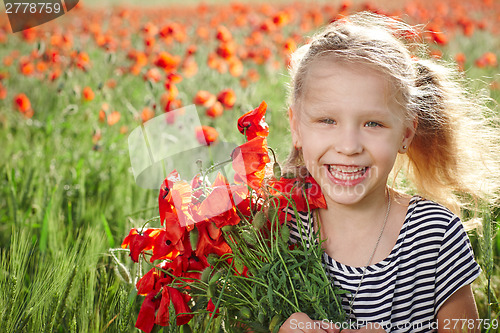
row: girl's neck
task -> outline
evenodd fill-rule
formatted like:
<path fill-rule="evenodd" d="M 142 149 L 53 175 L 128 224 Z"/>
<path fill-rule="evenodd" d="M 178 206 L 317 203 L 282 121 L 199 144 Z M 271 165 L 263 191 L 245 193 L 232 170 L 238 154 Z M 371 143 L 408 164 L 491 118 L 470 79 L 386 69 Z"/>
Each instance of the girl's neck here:
<path fill-rule="evenodd" d="M 327 225 L 323 226 L 325 228 L 333 227 L 337 230 L 353 230 L 357 232 L 367 229 L 371 230 L 375 224 L 377 226 L 380 224 L 374 222 L 378 221 L 385 216 L 389 198 L 394 198 L 394 192 L 389 188 L 386 189 L 382 193 L 368 197 L 361 201 L 355 204 L 349 205 L 340 204 L 335 202 L 328 202 L 328 208 L 320 210 L 321 221 L 326 221 Z M 389 191 L 391 191 L 390 197 L 389 195 Z"/>

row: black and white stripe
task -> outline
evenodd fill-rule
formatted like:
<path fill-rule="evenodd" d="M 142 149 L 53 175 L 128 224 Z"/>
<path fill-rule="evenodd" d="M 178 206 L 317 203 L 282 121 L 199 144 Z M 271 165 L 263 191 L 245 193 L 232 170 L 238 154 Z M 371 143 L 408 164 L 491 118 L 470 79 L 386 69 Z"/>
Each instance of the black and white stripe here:
<path fill-rule="evenodd" d="M 452 294 L 462 287 L 473 282 L 480 275 L 481 269 L 475 261 L 468 237 L 459 218 L 441 205 L 414 195 L 410 202 L 405 219 L 396 243 L 389 256 L 378 263 L 368 266 L 358 293 L 353 304 L 352 315 L 361 325 L 366 322 L 378 322 L 383 324 L 387 332 L 432 332 L 437 311 Z M 357 288 L 364 271 L 364 267 L 351 267 L 337 262 L 325 253 L 324 262 L 326 270 L 333 277 L 335 286 L 351 293 L 342 296 L 342 305 L 347 313 L 351 313 L 349 303 Z M 312 239 L 311 217 L 306 213 L 299 212 L 299 219 L 303 228 L 302 238 Z M 291 242 L 300 242 L 300 237 L 294 212 L 290 210 L 291 220 Z"/>

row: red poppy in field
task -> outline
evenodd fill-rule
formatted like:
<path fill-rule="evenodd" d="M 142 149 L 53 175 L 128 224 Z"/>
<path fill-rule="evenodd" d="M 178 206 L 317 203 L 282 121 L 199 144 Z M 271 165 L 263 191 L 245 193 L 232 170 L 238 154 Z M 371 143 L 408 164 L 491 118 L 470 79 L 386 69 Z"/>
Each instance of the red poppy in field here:
<path fill-rule="evenodd" d="M 83 89 L 82 93 L 83 99 L 86 101 L 90 101 L 94 99 L 95 95 L 91 88 L 87 86 Z"/>
<path fill-rule="evenodd" d="M 196 133 L 196 137 L 199 143 L 203 145 L 210 145 L 215 142 L 216 142 L 218 137 L 218 133 L 216 129 L 212 127 L 203 125 L 203 126 L 198 127 L 195 129 Z"/>
<path fill-rule="evenodd" d="M 142 123 L 144 123 L 153 118 L 154 118 L 155 114 L 155 113 L 152 109 L 148 107 L 144 107 L 141 113 L 141 117 Z"/>
<path fill-rule="evenodd" d="M 264 101 L 256 108 L 246 113 L 238 119 L 238 129 L 242 134 L 246 135 L 247 140 L 249 141 L 256 137 L 266 137 L 269 133 L 269 128 L 265 120 L 265 116 L 267 105 Z"/>
<path fill-rule="evenodd" d="M 219 41 L 223 42 L 227 42 L 231 40 L 232 40 L 232 35 L 228 28 L 224 26 L 221 25 L 217 27 L 216 37 Z"/>
<path fill-rule="evenodd" d="M 206 115 L 212 118 L 216 118 L 221 116 L 222 115 L 224 110 L 223 106 L 219 101 L 215 101 L 211 106 L 206 109 Z"/>
<path fill-rule="evenodd" d="M 268 155 L 267 141 L 265 137 L 256 137 L 234 149 L 231 155 L 233 168 L 235 172 L 235 181 L 238 183 L 245 183 L 255 190 L 259 190 L 265 175 L 265 165 L 271 161 Z"/>
<path fill-rule="evenodd" d="M 6 98 L 7 94 L 7 90 L 5 86 L 0 82 L 0 100 L 2 100 Z"/>
<path fill-rule="evenodd" d="M 24 93 L 19 93 L 21 94 L 17 94 L 14 98 L 14 102 L 15 106 L 20 112 L 25 113 L 31 110 L 31 103 L 29 99 Z"/>
<path fill-rule="evenodd" d="M 169 84 L 175 87 L 175 84 L 182 82 L 183 78 L 181 74 L 174 72 L 172 72 L 167 75 L 167 81 L 165 85 L 166 89 L 168 89 L 168 86 Z"/>
<path fill-rule="evenodd" d="M 229 73 L 234 77 L 240 77 L 243 73 L 244 68 L 242 63 L 241 60 L 236 57 L 231 57 L 233 58 L 228 59 L 229 69 Z"/>
<path fill-rule="evenodd" d="M 497 58 L 495 54 L 491 52 L 486 52 L 480 57 L 475 61 L 475 65 L 480 68 L 489 67 L 493 67 L 497 66 Z"/>
<path fill-rule="evenodd" d="M 220 91 L 217 96 L 217 100 L 226 108 L 232 108 L 234 105 L 236 101 L 236 96 L 234 90 L 230 88 Z"/>
<path fill-rule="evenodd" d="M 20 71 L 23 75 L 28 76 L 34 73 L 35 72 L 35 68 L 34 64 L 30 61 L 26 59 L 25 59 L 21 61 L 20 66 Z"/>
<path fill-rule="evenodd" d="M 228 42 L 221 42 L 217 48 L 216 51 L 217 55 L 218 55 L 222 58 L 227 60 L 234 56 L 235 56 L 237 47 L 236 46 L 235 42 L 231 41 L 226 41 Z"/>
<path fill-rule="evenodd" d="M 430 27 L 428 30 L 430 34 L 430 39 L 431 37 L 432 41 L 436 42 L 437 44 L 444 45 L 448 44 L 448 38 L 447 36 L 440 28 L 436 27 Z"/>
<path fill-rule="evenodd" d="M 114 111 L 109 114 L 108 114 L 107 118 L 107 122 L 109 126 L 113 126 L 114 125 L 120 120 L 121 116 L 121 115 L 118 111 Z"/>
<path fill-rule="evenodd" d="M 216 101 L 216 96 L 209 92 L 210 91 L 203 90 L 199 90 L 193 99 L 193 103 L 197 105 L 200 105 L 208 108 L 209 107 L 213 105 Z"/>
<path fill-rule="evenodd" d="M 198 65 L 196 61 L 192 56 L 187 56 L 182 63 L 181 68 L 184 77 L 189 78 L 197 74 L 198 70 Z"/>
<path fill-rule="evenodd" d="M 76 66 L 81 69 L 85 71 L 90 67 L 90 59 L 89 55 L 85 52 L 81 52 L 77 53 L 74 53 L 74 57 Z"/>
<path fill-rule="evenodd" d="M 175 70 L 179 64 L 180 62 L 180 58 L 179 56 L 175 56 L 165 51 L 161 52 L 160 52 L 154 62 L 155 65 L 164 69 L 165 71 L 170 72 Z"/>
<path fill-rule="evenodd" d="M 465 69 L 465 65 L 466 57 L 464 53 L 460 52 L 455 55 L 455 60 L 458 65 L 459 69 L 459 70 L 463 71 Z"/>

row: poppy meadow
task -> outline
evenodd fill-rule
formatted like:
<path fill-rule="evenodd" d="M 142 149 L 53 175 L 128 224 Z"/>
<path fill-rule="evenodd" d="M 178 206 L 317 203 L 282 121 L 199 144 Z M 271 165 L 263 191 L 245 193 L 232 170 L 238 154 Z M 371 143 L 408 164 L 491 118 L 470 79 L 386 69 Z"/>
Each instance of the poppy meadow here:
<path fill-rule="evenodd" d="M 424 25 L 420 39 L 427 41 L 431 56 L 453 61 L 472 91 L 481 93 L 495 112 L 499 112 L 500 92 L 500 2 L 493 0 L 449 0 L 347 1 L 212 2 L 156 3 L 142 7 L 134 2 L 106 4 L 81 1 L 69 13 L 42 25 L 13 34 L 6 15 L 0 17 L 0 326 L 4 332 L 135 332 L 144 331 L 183 332 L 209 326 L 209 332 L 223 331 L 222 325 L 217 325 L 216 298 L 207 298 L 202 305 L 209 322 L 193 324 L 190 294 L 173 287 L 180 276 L 184 281 L 203 280 L 200 273 L 213 264 L 212 252 L 220 256 L 231 252 L 235 243 L 227 243 L 222 233 L 241 222 L 236 210 L 261 214 L 248 205 L 248 191 L 264 187 L 265 165 L 285 159 L 291 147 L 287 110 L 287 69 L 291 53 L 319 28 L 348 14 L 366 10 L 402 18 L 409 23 Z M 168 171 L 154 189 L 139 186 L 130 161 L 128 137 L 136 128 L 145 129 L 151 120 L 161 115 L 169 125 L 176 126 L 177 110 L 194 103 L 199 121 L 192 129 L 193 142 L 209 148 L 225 142 L 235 145 L 226 158 L 233 171 L 235 185 L 219 175 L 208 186 L 200 179 Z M 499 211 L 488 211 L 481 225 L 469 232 L 475 255 L 484 272 L 473 284 L 480 318 L 492 320 L 500 314 L 496 295 L 500 294 L 500 250 Z M 299 197 L 304 193 L 297 189 L 293 180 L 277 177 L 268 195 L 280 207 L 289 202 L 279 193 Z M 237 270 L 234 279 L 249 276 L 240 263 L 230 257 L 218 264 Z M 199 222 L 193 234 L 192 213 L 211 217 L 213 223 Z M 204 287 L 219 288 L 217 272 L 210 272 Z M 155 268 L 156 260 L 170 260 L 162 270 L 176 273 L 167 277 Z M 186 138 L 170 135 L 173 148 L 181 145 Z M 321 206 L 321 197 L 305 195 L 313 206 Z M 176 227 L 165 228 L 165 220 L 176 218 Z M 234 196 L 228 201 L 222 198 L 230 187 Z M 228 205 L 223 216 L 215 214 L 222 205 Z M 244 312 L 235 315 L 245 319 Z"/>

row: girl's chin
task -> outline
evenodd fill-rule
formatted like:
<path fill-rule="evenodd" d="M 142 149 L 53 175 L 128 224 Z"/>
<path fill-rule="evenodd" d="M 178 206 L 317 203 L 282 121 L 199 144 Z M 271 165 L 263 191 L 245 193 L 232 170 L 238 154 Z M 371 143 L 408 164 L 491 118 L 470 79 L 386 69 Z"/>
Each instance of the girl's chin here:
<path fill-rule="evenodd" d="M 366 196 L 366 186 L 359 184 L 356 186 L 350 186 L 348 187 L 336 185 L 327 185 L 322 186 L 322 191 L 326 201 L 330 201 L 339 204 L 350 205 L 358 203 Z"/>

